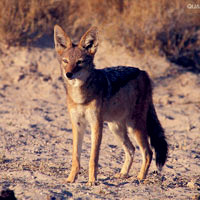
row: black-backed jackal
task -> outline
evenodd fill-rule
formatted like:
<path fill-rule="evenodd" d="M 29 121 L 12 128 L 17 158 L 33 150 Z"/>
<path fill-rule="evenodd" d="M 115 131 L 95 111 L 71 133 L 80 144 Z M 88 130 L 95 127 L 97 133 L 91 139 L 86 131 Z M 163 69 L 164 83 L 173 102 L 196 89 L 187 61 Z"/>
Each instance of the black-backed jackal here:
<path fill-rule="evenodd" d="M 152 90 L 151 81 L 147 73 L 137 68 L 121 66 L 102 69 L 96 69 L 93 60 L 98 46 L 97 27 L 90 28 L 82 37 L 78 45 L 73 44 L 72 42 L 60 26 L 56 25 L 54 29 L 54 33 L 55 47 L 60 64 L 62 75 L 66 89 L 67 97 L 67 105 L 72 125 L 73 137 L 73 146 L 72 167 L 67 182 L 74 182 L 80 169 L 80 162 L 81 150 L 84 133 L 84 126 L 88 122 L 91 128 L 91 152 L 89 164 L 89 185 L 94 184 L 97 175 L 97 171 L 100 147 L 102 136 L 103 122 L 106 121 L 111 131 L 120 142 L 125 152 L 125 161 L 119 174 L 116 174 L 116 177 L 127 177 L 132 164 L 135 148 L 129 139 L 128 134 L 133 134 L 135 139 L 141 150 L 143 161 L 141 169 L 138 175 L 138 179 L 145 179 L 152 159 L 152 151 L 150 145 L 155 149 L 156 161 L 157 166 L 161 169 L 167 159 L 168 145 L 165 139 L 164 131 L 159 121 L 153 104 L 152 95 Z"/>

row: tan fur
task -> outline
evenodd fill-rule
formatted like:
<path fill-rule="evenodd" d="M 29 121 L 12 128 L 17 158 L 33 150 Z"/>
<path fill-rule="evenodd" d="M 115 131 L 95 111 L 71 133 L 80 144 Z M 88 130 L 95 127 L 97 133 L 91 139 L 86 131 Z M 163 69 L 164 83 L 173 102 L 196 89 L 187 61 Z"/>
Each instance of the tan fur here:
<path fill-rule="evenodd" d="M 106 121 L 110 129 L 121 144 L 125 152 L 125 161 L 120 173 L 115 177 L 127 177 L 132 164 L 135 149 L 128 136 L 128 133 L 134 135 L 135 139 L 139 146 L 142 153 L 143 163 L 137 179 L 142 179 L 146 177 L 152 158 L 152 151 L 149 144 L 146 123 L 147 117 L 147 113 L 152 102 L 152 96 L 149 78 L 146 72 L 128 67 L 109 68 L 102 70 L 95 69 L 93 62 L 93 58 L 97 50 L 98 43 L 97 32 L 97 28 L 93 27 L 86 32 L 81 39 L 79 45 L 73 45 L 70 39 L 60 27 L 56 25 L 54 35 L 56 49 L 61 67 L 62 76 L 65 83 L 67 95 L 67 105 L 72 125 L 73 135 L 73 144 L 72 167 L 69 177 L 66 182 L 74 182 L 80 169 L 80 162 L 81 150 L 84 133 L 84 126 L 89 123 L 91 130 L 91 152 L 89 164 L 89 184 L 92 185 L 96 181 L 99 154 L 102 135 L 103 122 Z"/>

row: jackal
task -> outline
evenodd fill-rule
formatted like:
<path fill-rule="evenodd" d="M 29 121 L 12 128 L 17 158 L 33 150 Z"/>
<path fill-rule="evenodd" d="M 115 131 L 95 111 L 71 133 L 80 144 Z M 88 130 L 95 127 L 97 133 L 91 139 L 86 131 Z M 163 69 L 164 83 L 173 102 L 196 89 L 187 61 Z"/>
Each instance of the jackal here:
<path fill-rule="evenodd" d="M 72 166 L 71 171 L 66 182 L 74 182 L 78 174 L 80 167 L 80 158 L 85 124 L 89 123 L 91 130 L 91 151 L 89 163 L 89 185 L 94 184 L 96 179 L 100 147 L 102 136 L 103 122 L 106 121 L 110 130 L 114 134 L 121 144 L 125 152 L 125 161 L 121 170 L 116 176 L 122 178 L 127 176 L 132 165 L 135 148 L 129 138 L 128 134 L 133 134 L 135 139 L 141 150 L 143 161 L 141 169 L 138 175 L 138 179 L 145 179 L 152 159 L 152 151 L 150 145 L 155 149 L 156 161 L 157 166 L 161 169 L 166 160 L 168 151 L 168 145 L 165 138 L 164 131 L 159 121 L 153 104 L 151 80 L 146 72 L 134 67 L 119 66 L 102 69 L 96 69 L 93 61 L 98 45 L 98 32 L 96 27 L 90 28 L 82 37 L 78 45 L 73 43 L 60 26 L 55 25 L 54 30 L 54 35 L 55 47 L 60 65 L 61 71 L 65 86 L 67 95 L 67 105 L 72 125 L 73 137 L 73 145 Z"/>

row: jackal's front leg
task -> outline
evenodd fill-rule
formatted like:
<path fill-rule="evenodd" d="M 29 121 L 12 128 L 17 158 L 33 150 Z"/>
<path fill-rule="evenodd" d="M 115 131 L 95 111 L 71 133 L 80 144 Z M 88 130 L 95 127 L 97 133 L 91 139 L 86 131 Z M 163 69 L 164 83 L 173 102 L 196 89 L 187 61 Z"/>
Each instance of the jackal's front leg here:
<path fill-rule="evenodd" d="M 88 185 L 93 185 L 95 182 L 97 175 L 99 154 L 101 141 L 102 139 L 102 122 L 100 121 L 96 121 L 95 119 L 96 122 L 91 124 L 91 152 L 89 164 L 89 180 Z"/>
<path fill-rule="evenodd" d="M 84 130 L 81 128 L 80 124 L 79 124 L 74 121 L 72 121 L 73 140 L 73 145 L 72 162 L 72 166 L 70 174 L 67 179 L 67 182 L 71 182 L 70 183 L 74 182 L 80 169 L 80 160 L 82 145 L 83 138 L 84 134 Z"/>

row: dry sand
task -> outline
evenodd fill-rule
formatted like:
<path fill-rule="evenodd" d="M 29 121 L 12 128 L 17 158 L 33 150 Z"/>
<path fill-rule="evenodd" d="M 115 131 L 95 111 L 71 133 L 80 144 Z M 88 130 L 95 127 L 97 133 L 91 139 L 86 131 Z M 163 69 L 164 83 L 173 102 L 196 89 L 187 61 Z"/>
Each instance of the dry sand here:
<path fill-rule="evenodd" d="M 90 187 L 86 185 L 88 178 L 88 164 L 90 149 L 90 131 L 86 130 L 81 161 L 82 167 L 76 183 L 72 184 L 64 183 L 71 168 L 72 138 L 71 126 L 66 106 L 66 97 L 60 76 L 60 72 L 54 49 L 50 48 L 11 48 L 7 50 L 2 50 L 0 57 L 0 171 L 0 189 L 9 188 L 15 191 L 16 197 L 21 200 L 28 199 L 34 200 L 55 199 L 133 199 L 137 200 L 152 199 L 199 199 L 200 187 L 200 75 L 184 71 L 174 65 L 169 63 L 162 57 L 157 57 L 146 54 L 133 58 L 126 54 L 124 48 L 113 49 L 109 44 L 103 43 L 99 48 L 95 61 L 98 68 L 117 65 L 127 65 L 136 66 L 148 71 L 154 81 L 154 99 L 157 111 L 162 124 L 166 131 L 166 136 L 169 143 L 169 156 L 161 174 L 155 173 L 156 168 L 154 159 L 151 166 L 146 180 L 138 182 L 136 177 L 141 165 L 141 155 L 137 146 L 133 166 L 130 172 L 130 177 L 126 179 L 114 179 L 114 174 L 120 170 L 124 159 L 124 152 L 113 139 L 112 135 L 105 124 L 100 156 L 98 180 L 97 185 Z"/>

